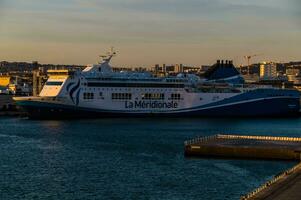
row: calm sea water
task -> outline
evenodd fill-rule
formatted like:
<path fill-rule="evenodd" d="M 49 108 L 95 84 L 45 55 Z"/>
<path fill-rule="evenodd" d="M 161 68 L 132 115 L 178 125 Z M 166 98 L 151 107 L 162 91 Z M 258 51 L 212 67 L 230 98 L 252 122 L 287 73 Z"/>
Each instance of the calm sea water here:
<path fill-rule="evenodd" d="M 27 119 L 5 118 L 0 118 L 0 199 L 186 199 L 238 199 L 242 195 L 252 190 L 276 174 L 294 165 L 294 162 L 272 161 L 200 159 L 185 159 L 183 155 L 183 142 L 196 136 L 224 133 L 301 136 L 301 119 L 142 119 L 112 119 L 61 121 L 32 121 Z"/>

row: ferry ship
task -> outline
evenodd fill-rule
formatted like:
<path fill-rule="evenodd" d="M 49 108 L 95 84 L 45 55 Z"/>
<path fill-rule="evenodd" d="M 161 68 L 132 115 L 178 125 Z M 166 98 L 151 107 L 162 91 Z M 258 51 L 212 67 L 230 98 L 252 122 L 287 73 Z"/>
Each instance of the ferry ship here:
<path fill-rule="evenodd" d="M 109 63 L 115 54 L 113 52 L 102 57 L 102 61 L 97 64 L 89 65 L 83 70 L 74 71 L 58 70 L 49 71 L 49 77 L 43 88 L 38 96 L 28 97 L 15 97 L 14 99 L 19 106 L 23 107 L 31 118 L 80 118 L 103 117 L 145 117 L 149 116 L 168 117 L 237 117 L 282 116 L 294 116 L 299 113 L 300 105 L 300 95 L 298 91 L 264 86 L 253 86 L 245 84 L 243 78 L 231 61 L 219 61 L 210 68 L 202 77 L 192 74 L 181 73 L 175 76 L 158 77 L 146 72 L 114 72 Z"/>

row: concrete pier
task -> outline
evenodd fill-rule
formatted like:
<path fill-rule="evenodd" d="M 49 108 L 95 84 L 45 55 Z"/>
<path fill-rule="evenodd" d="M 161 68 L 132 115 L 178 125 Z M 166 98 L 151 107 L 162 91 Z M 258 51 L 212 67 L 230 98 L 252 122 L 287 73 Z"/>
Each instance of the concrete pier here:
<path fill-rule="evenodd" d="M 258 136 L 231 135 L 219 135 L 204 137 L 197 138 L 185 142 L 185 156 L 214 157 L 244 158 L 245 159 L 271 159 L 294 160 L 300 160 L 301 146 L 301 138 L 287 137 Z"/>
<path fill-rule="evenodd" d="M 258 188 L 257 188 L 253 191 L 245 195 L 240 198 L 242 200 L 300 200 L 301 198 L 301 191 L 300 193 L 301 185 L 301 163 L 298 164 L 292 168 L 276 176 L 271 180 L 265 183 Z"/>
<path fill-rule="evenodd" d="M 222 157 L 252 159 L 272 159 L 295 160 L 301 160 L 301 138 L 291 137 L 252 136 L 234 135 L 214 135 L 212 136 L 195 138 L 184 143 L 185 147 L 185 155 L 188 156 Z M 258 188 L 245 195 L 240 198 L 242 200 L 301 200 L 301 162 L 295 166 L 276 176 L 271 180 L 265 183 Z"/>
<path fill-rule="evenodd" d="M 0 95 L 0 117 L 3 116 L 25 116 L 25 112 L 19 109 L 18 108 L 13 100 L 13 95 Z"/>

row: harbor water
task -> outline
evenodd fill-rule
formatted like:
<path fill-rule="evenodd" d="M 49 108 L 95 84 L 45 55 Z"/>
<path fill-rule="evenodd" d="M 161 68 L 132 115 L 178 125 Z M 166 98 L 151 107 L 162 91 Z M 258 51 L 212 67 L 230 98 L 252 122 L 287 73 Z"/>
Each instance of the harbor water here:
<path fill-rule="evenodd" d="M 188 159 L 184 157 L 184 141 L 199 136 L 204 136 L 222 133 L 232 134 L 287 136 L 301 137 L 301 119 L 297 118 L 282 119 L 278 118 L 272 119 L 208 119 L 204 118 L 196 119 L 134 119 L 111 119 L 48 121 L 29 120 L 22 118 L 0 118 L 0 199 L 186 199 L 236 199 L 252 190 L 282 171 L 293 166 L 297 162 L 250 160 L 206 159 Z"/>

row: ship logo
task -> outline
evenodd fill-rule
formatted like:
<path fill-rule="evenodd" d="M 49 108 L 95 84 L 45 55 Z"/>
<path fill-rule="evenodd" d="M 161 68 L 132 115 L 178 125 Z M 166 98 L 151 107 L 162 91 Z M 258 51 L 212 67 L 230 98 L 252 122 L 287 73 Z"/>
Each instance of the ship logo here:
<path fill-rule="evenodd" d="M 78 79 L 77 83 L 69 83 L 66 88 L 68 93 L 69 93 L 69 96 L 72 101 L 73 104 L 77 106 L 79 103 L 79 99 L 80 91 L 79 86 L 80 88 L 80 79 Z M 76 94 L 74 97 L 75 92 Z"/>

